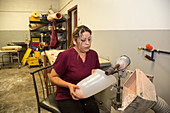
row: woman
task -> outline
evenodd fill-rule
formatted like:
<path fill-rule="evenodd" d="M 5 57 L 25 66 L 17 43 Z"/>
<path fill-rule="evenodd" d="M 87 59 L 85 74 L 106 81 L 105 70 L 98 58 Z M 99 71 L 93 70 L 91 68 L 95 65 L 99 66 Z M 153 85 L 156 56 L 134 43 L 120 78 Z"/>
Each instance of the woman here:
<path fill-rule="evenodd" d="M 50 75 L 50 79 L 53 83 L 57 85 L 56 98 L 59 108 L 60 109 L 62 113 L 99 113 L 99 110 L 96 102 L 93 96 L 85 99 L 80 99 L 80 98 L 75 92 L 76 89 L 79 89 L 79 86 L 76 85 L 77 83 L 88 76 L 93 72 L 94 72 L 94 69 L 100 68 L 100 66 L 97 53 L 93 50 L 90 49 L 92 40 L 91 35 L 92 34 L 91 30 L 87 27 L 83 25 L 78 27 L 73 31 L 73 32 L 71 48 L 70 48 L 59 54 L 54 64 L 53 63 L 53 68 Z"/>

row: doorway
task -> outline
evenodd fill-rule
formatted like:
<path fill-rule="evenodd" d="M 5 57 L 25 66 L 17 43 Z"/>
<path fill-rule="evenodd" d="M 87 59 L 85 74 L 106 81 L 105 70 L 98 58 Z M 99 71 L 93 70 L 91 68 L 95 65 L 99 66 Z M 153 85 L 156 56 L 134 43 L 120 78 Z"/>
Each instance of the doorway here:
<path fill-rule="evenodd" d="M 72 38 L 72 33 L 75 27 L 77 27 L 77 5 L 68 10 L 68 14 L 70 18 L 68 20 L 68 45 L 67 43 L 69 49 Z"/>

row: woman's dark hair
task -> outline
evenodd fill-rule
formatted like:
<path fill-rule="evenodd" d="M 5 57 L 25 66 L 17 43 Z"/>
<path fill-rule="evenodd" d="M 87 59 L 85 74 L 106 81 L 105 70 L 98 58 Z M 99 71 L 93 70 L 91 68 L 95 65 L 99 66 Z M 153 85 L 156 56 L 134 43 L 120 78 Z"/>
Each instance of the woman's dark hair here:
<path fill-rule="evenodd" d="M 72 40 L 70 44 L 70 45 L 69 49 L 70 48 L 74 46 L 73 41 L 73 37 L 76 41 L 82 34 L 82 33 L 87 32 L 91 33 L 89 34 L 92 35 L 92 31 L 86 26 L 85 25 L 81 25 L 81 26 L 76 27 L 73 32 L 72 35 Z"/>

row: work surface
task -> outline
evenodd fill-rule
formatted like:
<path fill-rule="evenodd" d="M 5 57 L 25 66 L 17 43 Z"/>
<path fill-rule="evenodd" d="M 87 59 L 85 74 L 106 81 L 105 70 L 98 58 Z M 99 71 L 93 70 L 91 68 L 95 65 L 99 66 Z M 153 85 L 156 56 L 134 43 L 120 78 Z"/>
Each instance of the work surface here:
<path fill-rule="evenodd" d="M 55 60 L 60 52 L 65 51 L 63 50 L 47 50 L 49 51 L 45 51 L 45 53 L 51 65 L 55 62 Z M 99 58 L 100 67 L 106 67 L 111 65 L 111 62 L 100 57 Z"/>
<path fill-rule="evenodd" d="M 20 54 L 19 56 L 19 51 L 17 50 L 0 50 L 0 70 L 2 65 L 3 66 L 6 64 L 12 63 L 10 64 L 14 63 L 13 60 L 16 59 L 18 63 L 17 63 L 19 66 L 18 66 L 20 69 L 20 60 L 19 62 L 20 57 L 19 59 Z M 4 59 L 9 58 L 10 61 Z M 15 56 L 14 54 L 15 52 Z"/>
<path fill-rule="evenodd" d="M 19 51 L 16 50 L 2 50 L 4 51 L 0 50 L 0 53 L 13 53 L 11 52 L 15 53 Z"/>

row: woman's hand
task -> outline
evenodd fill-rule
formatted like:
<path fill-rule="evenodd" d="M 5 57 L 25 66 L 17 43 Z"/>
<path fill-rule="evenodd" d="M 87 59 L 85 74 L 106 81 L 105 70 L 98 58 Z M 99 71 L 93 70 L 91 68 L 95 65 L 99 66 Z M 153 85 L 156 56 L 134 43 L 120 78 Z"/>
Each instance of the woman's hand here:
<path fill-rule="evenodd" d="M 69 88 L 70 92 L 70 94 L 74 100 L 79 100 L 81 97 L 77 94 L 75 93 L 76 89 L 80 89 L 79 86 L 65 81 L 61 79 L 57 73 L 56 73 L 54 69 L 52 69 L 50 76 L 50 81 L 58 86 L 63 87 Z"/>
<path fill-rule="evenodd" d="M 80 88 L 78 87 L 80 86 L 76 85 L 69 83 L 68 87 L 70 91 L 70 94 L 74 100 L 79 100 L 80 99 L 79 94 L 78 96 L 75 92 L 75 90 Z"/>
<path fill-rule="evenodd" d="M 95 69 L 92 69 L 91 72 L 92 75 L 95 71 Z"/>

